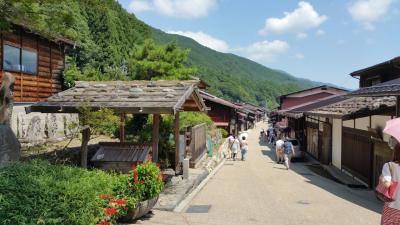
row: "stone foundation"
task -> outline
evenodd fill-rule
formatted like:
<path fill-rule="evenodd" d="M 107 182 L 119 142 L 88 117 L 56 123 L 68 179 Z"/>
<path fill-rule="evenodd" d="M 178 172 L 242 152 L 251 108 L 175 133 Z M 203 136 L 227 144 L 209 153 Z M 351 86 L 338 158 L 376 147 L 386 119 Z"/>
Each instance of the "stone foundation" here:
<path fill-rule="evenodd" d="M 53 114 L 35 113 L 25 114 L 25 108 L 29 104 L 17 104 L 13 106 L 13 111 L 11 123 L 11 127 L 17 137 L 22 145 L 29 146 L 41 144 L 51 142 L 55 142 L 63 140 L 69 137 L 73 134 L 73 130 L 70 125 L 78 122 L 78 114 Z"/>

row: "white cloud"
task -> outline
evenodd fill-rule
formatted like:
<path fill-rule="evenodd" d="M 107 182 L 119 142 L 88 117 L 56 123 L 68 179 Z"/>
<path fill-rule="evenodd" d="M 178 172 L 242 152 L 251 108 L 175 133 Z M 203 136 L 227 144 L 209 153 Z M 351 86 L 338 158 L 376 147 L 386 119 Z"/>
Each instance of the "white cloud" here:
<path fill-rule="evenodd" d="M 136 1 L 131 1 L 129 5 L 129 10 L 136 12 L 148 11 L 152 9 L 152 7 L 149 2 L 148 2 L 144 0 L 134 0 Z"/>
<path fill-rule="evenodd" d="M 259 32 L 260 34 L 265 35 L 269 33 L 303 33 L 307 30 L 318 27 L 327 20 L 327 16 L 318 14 L 310 3 L 302 1 L 298 3 L 298 8 L 291 12 L 285 12 L 284 17 L 280 18 L 270 18 L 266 19 L 265 26 Z"/>
<path fill-rule="evenodd" d="M 301 53 L 296 53 L 295 56 L 297 59 L 301 59 L 300 60 L 305 58 L 305 56 Z"/>
<path fill-rule="evenodd" d="M 373 31 L 374 27 L 373 23 L 380 20 L 382 18 L 389 12 L 390 6 L 393 2 L 393 0 L 357 0 L 348 5 L 348 11 L 351 15 L 354 20 L 359 22 L 363 24 L 364 29 Z"/>
<path fill-rule="evenodd" d="M 304 39 L 308 37 L 309 36 L 305 33 L 299 33 L 295 36 L 299 39 Z"/>
<path fill-rule="evenodd" d="M 167 31 L 167 33 L 174 34 L 176 34 L 188 37 L 193 39 L 202 45 L 210 48 L 220 52 L 225 52 L 225 53 L 229 51 L 229 46 L 225 41 L 218 39 L 200 31 L 198 32 L 194 32 L 186 31 L 188 32 L 180 31 Z"/>
<path fill-rule="evenodd" d="M 197 18 L 207 16 L 210 10 L 212 10 L 217 4 L 217 0 L 189 0 L 191 1 L 185 0 L 132 0 L 129 5 L 128 9 L 132 12 L 154 11 L 158 13 L 166 16 L 182 18 Z"/>
<path fill-rule="evenodd" d="M 325 34 L 325 31 L 321 29 L 317 30 L 316 34 L 319 36 L 321 36 Z"/>
<path fill-rule="evenodd" d="M 276 57 L 283 54 L 287 52 L 290 47 L 288 43 L 284 41 L 278 40 L 270 41 L 264 40 L 266 41 L 256 42 L 244 48 L 241 48 L 237 49 L 237 52 L 242 55 L 252 60 L 257 61 L 261 63 L 275 61 Z"/>

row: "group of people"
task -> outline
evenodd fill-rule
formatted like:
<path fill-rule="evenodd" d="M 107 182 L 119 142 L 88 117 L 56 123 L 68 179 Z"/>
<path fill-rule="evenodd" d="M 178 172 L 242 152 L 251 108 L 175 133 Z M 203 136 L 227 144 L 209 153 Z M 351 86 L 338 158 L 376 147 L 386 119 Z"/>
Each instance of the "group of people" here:
<path fill-rule="evenodd" d="M 231 134 L 228 138 L 228 148 L 229 152 L 228 154 L 228 158 L 232 158 L 235 162 L 238 156 L 239 150 L 241 151 L 241 160 L 244 161 L 247 159 L 248 149 L 248 143 L 245 135 L 241 136 L 240 139 L 235 135 L 233 135 Z"/>
<path fill-rule="evenodd" d="M 288 139 L 287 137 L 283 138 L 280 137 L 276 142 L 275 144 L 276 156 L 277 163 L 283 163 L 285 166 L 288 171 L 290 167 L 291 158 L 295 155 L 295 153 L 294 148 L 292 144 Z"/>

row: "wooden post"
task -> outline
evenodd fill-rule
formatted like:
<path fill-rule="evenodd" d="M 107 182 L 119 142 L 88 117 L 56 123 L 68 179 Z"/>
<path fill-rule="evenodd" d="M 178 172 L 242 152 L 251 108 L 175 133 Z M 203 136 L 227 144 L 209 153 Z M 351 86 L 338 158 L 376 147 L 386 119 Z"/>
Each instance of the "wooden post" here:
<path fill-rule="evenodd" d="M 395 114 L 396 118 L 400 117 L 400 96 L 396 96 L 396 116 Z"/>
<path fill-rule="evenodd" d="M 121 143 L 124 142 L 125 142 L 125 115 L 126 114 L 122 113 L 120 115 L 120 136 L 119 138 Z"/>
<path fill-rule="evenodd" d="M 152 137 L 152 161 L 156 163 L 159 159 L 159 153 L 158 149 L 159 141 L 159 133 L 160 115 L 158 114 L 153 114 L 153 120 Z"/>
<path fill-rule="evenodd" d="M 90 139 L 91 131 L 90 133 L 90 128 L 84 128 L 82 131 L 82 136 L 81 153 L 81 167 L 86 168 L 87 168 L 87 162 L 88 148 L 88 144 Z"/>
<path fill-rule="evenodd" d="M 174 128 L 175 146 L 175 171 L 176 173 L 180 173 L 181 172 L 179 160 L 180 159 L 179 152 L 180 154 L 179 132 L 179 127 L 180 123 L 179 116 L 179 112 L 176 112 L 175 117 L 174 124 Z"/>

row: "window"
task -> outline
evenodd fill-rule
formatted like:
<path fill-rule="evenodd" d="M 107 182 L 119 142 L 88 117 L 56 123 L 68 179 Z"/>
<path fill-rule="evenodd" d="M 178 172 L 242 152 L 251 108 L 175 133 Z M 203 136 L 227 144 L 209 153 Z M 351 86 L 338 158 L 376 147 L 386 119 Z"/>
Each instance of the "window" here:
<path fill-rule="evenodd" d="M 37 74 L 37 53 L 35 52 L 23 49 L 22 52 L 22 72 L 24 72 L 32 74 Z"/>
<path fill-rule="evenodd" d="M 36 52 L 25 49 L 23 49 L 9 45 L 5 44 L 4 47 L 4 57 L 3 61 L 4 69 L 9 71 L 22 72 L 32 74 L 37 74 L 37 54 Z"/>
<path fill-rule="evenodd" d="M 14 71 L 20 71 L 20 48 L 18 48 L 8 45 L 4 45 L 4 64 L 3 62 L 4 68 L 5 70 Z"/>

